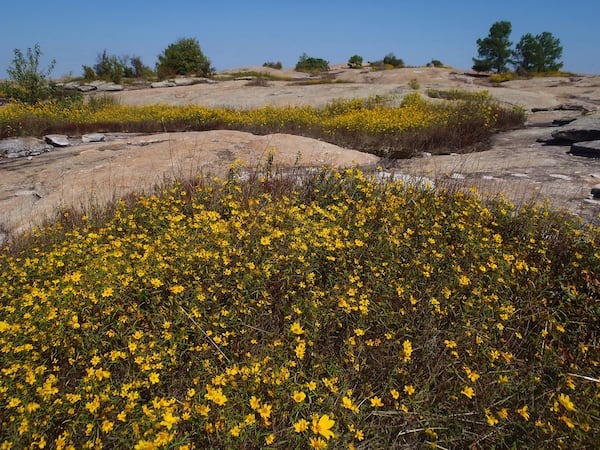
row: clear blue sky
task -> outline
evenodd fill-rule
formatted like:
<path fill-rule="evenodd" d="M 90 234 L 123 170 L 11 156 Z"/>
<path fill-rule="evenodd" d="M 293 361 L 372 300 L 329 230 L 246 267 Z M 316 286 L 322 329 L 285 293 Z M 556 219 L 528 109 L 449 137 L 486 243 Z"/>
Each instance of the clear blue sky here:
<path fill-rule="evenodd" d="M 420 0 L 401 1 L 323 0 L 318 1 L 258 0 L 159 1 L 105 0 L 100 2 L 55 0 L 13 0 L 3 3 L 0 33 L 0 78 L 7 78 L 6 70 L 13 58 L 13 48 L 24 50 L 38 43 L 43 51 L 42 63 L 45 68 L 51 59 L 57 60 L 53 77 L 82 75 L 82 65 L 94 65 L 98 54 L 106 49 L 110 55 L 140 56 L 145 64 L 153 68 L 160 53 L 170 44 L 183 37 L 197 38 L 203 51 L 218 71 L 248 65 L 261 65 L 267 61 L 281 61 L 285 67 L 293 67 L 302 53 L 325 59 L 331 64 L 344 63 L 354 54 L 359 54 L 367 61 L 379 60 L 391 51 L 408 65 L 423 65 L 435 58 L 456 68 L 469 69 L 477 52 L 476 39 L 487 36 L 491 24 L 500 20 L 509 20 L 514 28 L 510 39 L 516 43 L 527 31 L 535 35 L 547 30 L 562 41 L 564 70 L 580 73 L 600 73 L 600 0 L 583 0 L 572 2 L 561 0 L 504 0 L 500 1 Z"/>

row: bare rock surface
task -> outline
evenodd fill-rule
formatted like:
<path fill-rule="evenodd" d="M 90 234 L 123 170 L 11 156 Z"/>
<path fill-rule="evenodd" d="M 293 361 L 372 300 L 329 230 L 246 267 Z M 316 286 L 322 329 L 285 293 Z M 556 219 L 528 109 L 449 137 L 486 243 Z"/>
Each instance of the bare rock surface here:
<path fill-rule="evenodd" d="M 64 207 L 99 205 L 133 191 L 148 191 L 168 179 L 203 175 L 224 176 L 230 164 L 237 160 L 244 161 L 249 170 L 264 163 L 270 149 L 276 149 L 275 164 L 279 166 L 385 166 L 385 172 L 395 179 L 431 181 L 437 187 L 467 188 L 474 185 L 482 195 L 501 193 L 517 203 L 528 200 L 550 201 L 553 206 L 568 209 L 592 221 L 598 218 L 600 202 L 585 202 L 600 182 L 600 160 L 571 154 L 569 145 L 557 145 L 552 139 L 552 132 L 600 107 L 600 76 L 523 80 L 512 81 L 498 86 L 483 82 L 471 72 L 432 68 L 411 68 L 385 71 L 351 70 L 341 66 L 332 68 L 331 76 L 347 82 L 304 85 L 298 83 L 311 78 L 309 74 L 256 67 L 238 68 L 236 72 L 262 70 L 291 77 L 286 81 L 269 81 L 267 86 L 248 86 L 248 81 L 236 80 L 149 89 L 134 89 L 102 94 L 116 97 L 123 104 L 140 105 L 158 103 L 252 108 L 267 105 L 322 105 L 335 99 L 386 95 L 401 96 L 414 91 L 407 84 L 415 78 L 424 96 L 427 89 L 453 89 L 486 90 L 501 100 L 529 110 L 527 128 L 497 135 L 490 149 L 481 153 L 432 156 L 394 161 L 380 161 L 374 156 L 307 138 L 281 134 L 260 136 L 234 131 L 214 131 L 141 135 L 103 133 L 103 142 L 89 142 L 77 136 L 67 137 L 72 146 L 23 154 L 11 150 L 2 150 L 2 145 L 15 146 L 16 142 L 0 142 L 0 232 L 5 233 L 24 231 Z M 560 105 L 581 105 L 575 108 L 565 108 Z"/>

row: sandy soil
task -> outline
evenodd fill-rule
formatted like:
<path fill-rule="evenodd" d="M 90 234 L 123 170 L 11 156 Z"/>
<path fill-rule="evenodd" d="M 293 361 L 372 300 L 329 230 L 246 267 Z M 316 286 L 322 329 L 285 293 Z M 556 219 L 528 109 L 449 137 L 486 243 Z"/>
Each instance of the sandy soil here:
<path fill-rule="evenodd" d="M 597 217 L 599 207 L 584 202 L 592 186 L 600 182 L 600 161 L 570 155 L 567 148 L 539 144 L 535 140 L 551 131 L 540 126 L 558 118 L 582 114 L 573 110 L 530 113 L 529 122 L 536 127 L 498 135 L 491 149 L 482 153 L 466 155 L 447 155 L 391 162 L 380 161 L 374 156 L 311 139 L 288 135 L 257 136 L 233 131 L 192 132 L 148 135 L 107 135 L 109 142 L 72 146 L 28 159 L 0 159 L 0 226 L 8 232 L 23 231 L 65 206 L 78 206 L 104 202 L 129 192 L 146 190 L 168 178 L 205 174 L 223 176 L 233 161 L 241 160 L 250 168 L 260 164 L 269 149 L 276 148 L 275 162 L 281 166 L 297 164 L 299 155 L 303 166 L 329 165 L 338 167 L 387 165 L 387 170 L 407 174 L 428 176 L 438 184 L 445 183 L 461 186 L 474 185 L 482 191 L 503 192 L 517 201 L 533 197 L 539 200 L 549 199 L 555 206 L 568 208 L 589 217 Z M 131 90 L 112 94 L 125 104 L 139 105 L 156 103 L 187 104 L 248 108 L 270 105 L 322 105 L 334 99 L 383 95 L 402 95 L 413 91 L 408 84 L 414 78 L 423 93 L 428 89 L 486 89 L 503 101 L 521 106 L 530 111 L 534 108 L 552 108 L 567 104 L 593 109 L 600 105 L 600 76 L 583 76 L 512 81 L 497 87 L 488 84 L 471 72 L 431 68 L 411 68 L 389 71 L 351 70 L 338 66 L 332 69 L 332 76 L 345 83 L 301 85 L 294 81 L 269 81 L 267 86 L 249 86 L 246 79 L 168 88 Z M 308 75 L 287 70 L 282 73 L 300 80 Z M 258 67 L 235 69 L 239 71 L 274 70 Z"/>

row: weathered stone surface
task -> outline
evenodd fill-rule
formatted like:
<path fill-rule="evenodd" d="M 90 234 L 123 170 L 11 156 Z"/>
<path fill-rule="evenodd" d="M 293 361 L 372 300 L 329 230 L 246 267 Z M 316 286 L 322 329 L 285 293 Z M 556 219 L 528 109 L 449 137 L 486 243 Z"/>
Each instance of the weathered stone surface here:
<path fill-rule="evenodd" d="M 174 82 L 170 81 L 161 81 L 157 82 L 151 83 L 150 87 L 152 88 L 156 88 L 173 87 L 177 85 Z"/>
<path fill-rule="evenodd" d="M 99 91 L 108 92 L 121 91 L 125 89 L 122 85 L 110 82 L 106 82 L 108 83 L 104 83 L 97 86 L 97 90 Z"/>
<path fill-rule="evenodd" d="M 555 139 L 573 142 L 600 140 L 600 115 L 596 114 L 593 115 L 585 116 L 577 119 L 553 132 L 552 135 Z"/>
<path fill-rule="evenodd" d="M 85 84 L 77 86 L 79 87 L 76 89 L 81 92 L 88 92 L 93 91 L 97 89 L 97 87 L 89 84 Z"/>
<path fill-rule="evenodd" d="M 592 198 L 596 199 L 600 199 L 600 184 L 596 184 L 598 185 L 593 186 L 591 190 L 591 194 Z"/>
<path fill-rule="evenodd" d="M 178 78 L 174 79 L 169 81 L 171 81 L 177 86 L 189 86 L 195 84 L 195 82 L 193 78 Z"/>
<path fill-rule="evenodd" d="M 50 151 L 53 147 L 41 140 L 33 137 L 26 137 L 22 138 L 7 139 L 0 141 L 0 157 L 13 158 L 31 156 L 35 156 L 45 152 Z"/>
<path fill-rule="evenodd" d="M 578 156 L 584 156 L 589 157 L 600 158 L 600 140 L 596 140 L 592 141 L 588 141 L 580 142 L 571 145 L 571 153 Z"/>
<path fill-rule="evenodd" d="M 66 147 L 71 145 L 71 144 L 68 139 L 67 136 L 61 135 L 45 135 L 44 138 L 45 142 L 55 147 Z"/>
<path fill-rule="evenodd" d="M 82 136 L 82 143 L 99 142 L 101 142 L 105 140 L 105 135 L 101 133 L 92 133 L 90 134 L 86 134 Z"/>

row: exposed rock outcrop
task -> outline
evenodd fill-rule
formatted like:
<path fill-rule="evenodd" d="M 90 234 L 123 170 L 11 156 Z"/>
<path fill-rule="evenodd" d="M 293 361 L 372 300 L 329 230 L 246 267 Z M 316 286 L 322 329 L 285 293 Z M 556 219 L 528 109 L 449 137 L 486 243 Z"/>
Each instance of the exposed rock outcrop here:
<path fill-rule="evenodd" d="M 600 140 L 600 114 L 592 114 L 594 115 L 584 116 L 573 121 L 568 124 L 561 127 L 552 133 L 552 137 L 557 140 L 561 140 L 571 142 L 576 142 Z"/>
<path fill-rule="evenodd" d="M 52 150 L 54 147 L 43 141 L 43 140 L 32 137 L 23 137 L 21 138 L 17 138 L 7 139 L 0 141 L 0 157 L 14 158 L 21 157 L 35 156 Z"/>

